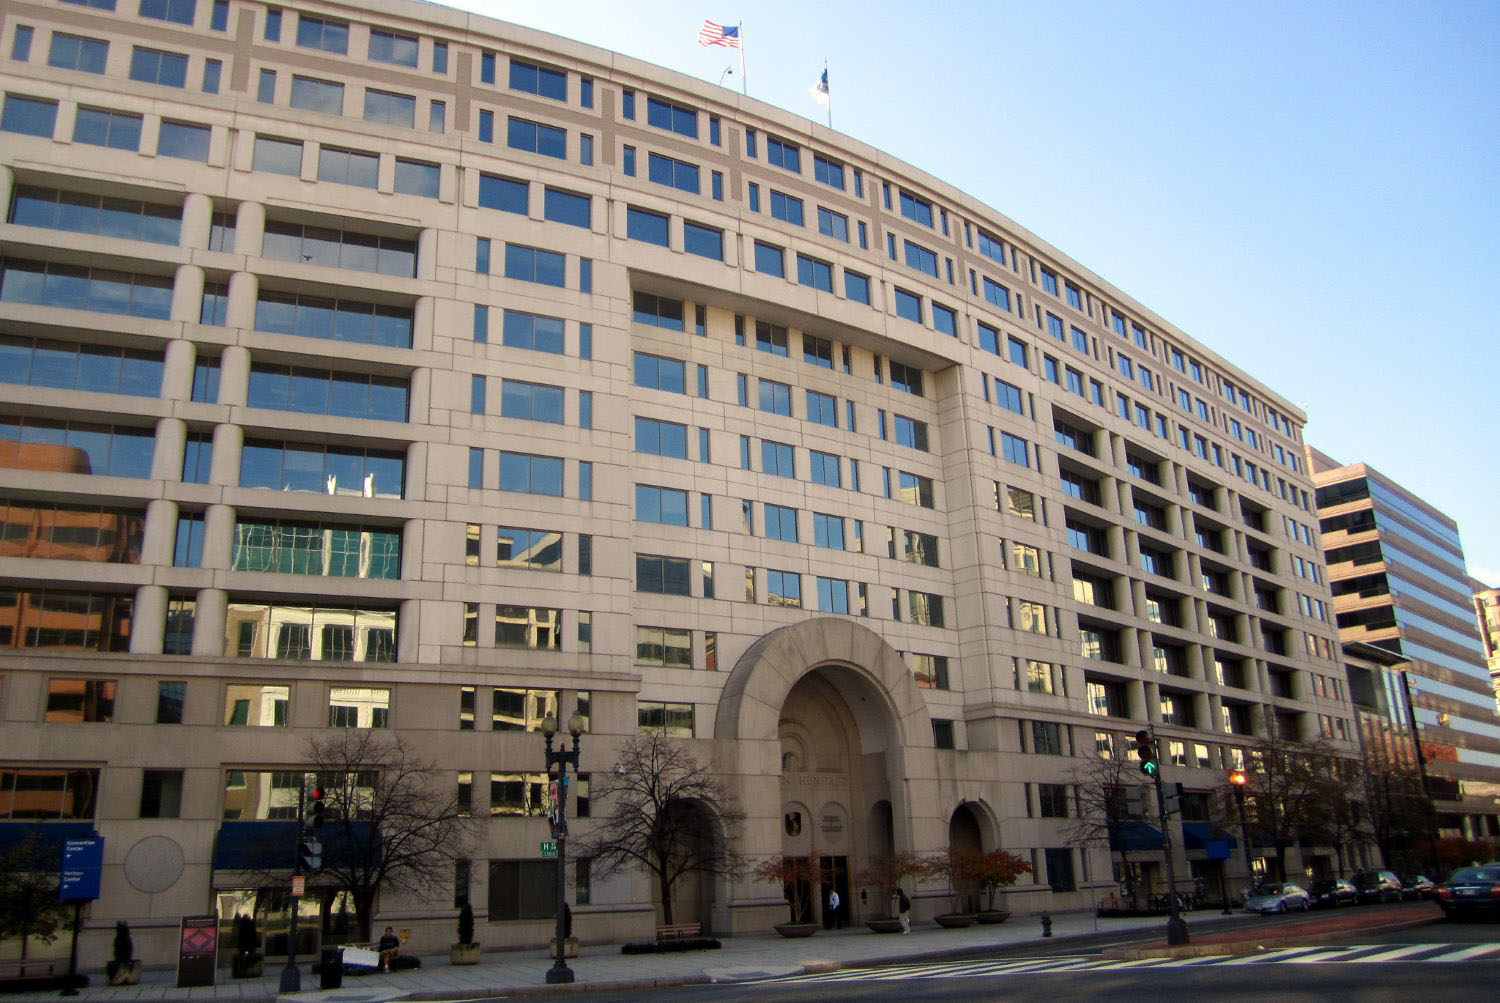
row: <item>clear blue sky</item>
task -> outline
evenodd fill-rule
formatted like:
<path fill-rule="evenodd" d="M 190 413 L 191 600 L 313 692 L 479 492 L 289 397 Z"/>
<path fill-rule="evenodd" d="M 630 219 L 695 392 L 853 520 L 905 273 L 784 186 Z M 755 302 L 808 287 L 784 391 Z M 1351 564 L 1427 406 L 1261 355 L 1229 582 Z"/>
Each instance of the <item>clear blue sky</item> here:
<path fill-rule="evenodd" d="M 822 121 L 807 91 L 828 59 L 835 127 L 982 198 L 1308 411 L 1307 441 L 1344 462 L 1366 461 L 1458 520 L 1472 574 L 1500 586 L 1500 414 L 1495 393 L 1500 364 L 1495 331 L 1500 269 L 1500 3 L 1495 0 L 1211 3 L 1078 2 L 903 4 L 838 0 L 740 3 L 450 0 L 457 6 L 595 44 L 711 81 L 738 62 L 732 50 L 699 47 L 695 33 L 704 18 L 744 25 L 750 96 Z"/>

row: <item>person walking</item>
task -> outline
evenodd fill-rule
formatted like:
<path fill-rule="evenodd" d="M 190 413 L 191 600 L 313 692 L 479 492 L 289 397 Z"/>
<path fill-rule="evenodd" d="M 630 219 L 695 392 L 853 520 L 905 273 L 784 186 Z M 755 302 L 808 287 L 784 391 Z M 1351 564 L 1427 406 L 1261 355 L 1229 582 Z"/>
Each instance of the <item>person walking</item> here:
<path fill-rule="evenodd" d="M 910 932 L 910 915 L 911 903 L 904 890 L 898 886 L 897 893 L 898 899 L 899 917 L 902 928 L 903 935 L 908 935 Z"/>
<path fill-rule="evenodd" d="M 841 926 L 839 914 L 840 902 L 840 898 L 836 890 L 831 890 L 828 896 L 827 905 L 827 909 L 830 920 L 829 928 L 835 929 Z"/>

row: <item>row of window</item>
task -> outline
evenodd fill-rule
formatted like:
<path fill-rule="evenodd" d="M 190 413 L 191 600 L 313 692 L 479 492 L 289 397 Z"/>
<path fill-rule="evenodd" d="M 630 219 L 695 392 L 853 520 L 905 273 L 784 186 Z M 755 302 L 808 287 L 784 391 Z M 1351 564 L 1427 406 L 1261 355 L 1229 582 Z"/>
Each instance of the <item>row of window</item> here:
<path fill-rule="evenodd" d="M 59 33 L 53 39 L 52 65 L 102 72 L 108 43 Z M 511 89 L 566 101 L 566 73 L 514 59 L 510 63 Z M 170 59 L 174 54 L 138 49 L 132 64 L 132 77 L 180 86 L 185 73 L 185 57 Z M 698 112 L 660 98 L 649 97 L 648 124 L 697 139 Z M 342 112 L 342 83 L 294 78 L 293 105 Z M 367 97 L 365 118 L 411 125 L 416 101 L 411 96 L 372 91 Z M 561 156 L 558 138 L 563 130 L 512 118 L 512 147 Z M 415 66 L 417 38 L 372 30 L 370 58 Z M 299 43 L 323 49 L 325 36 L 334 38 L 328 51 L 345 52 L 349 25 L 300 16 Z M 900 215 L 929 229 L 934 227 L 932 202 L 918 195 L 899 189 Z M 767 163 L 800 174 L 800 151 L 794 144 L 767 136 Z M 814 179 L 840 190 L 844 188 L 844 166 L 821 156 L 814 156 Z M 772 193 L 772 216 L 802 225 L 801 201 L 782 193 Z M 936 253 L 906 240 L 907 264 L 936 278 Z M 979 252 L 1005 265 L 1004 242 L 980 227 Z M 1032 279 L 1053 296 L 1059 293 L 1056 273 L 1032 260 Z M 685 188 L 674 165 L 653 166 L 653 179 L 696 192 L 696 182 Z M 986 279 L 986 300 L 1009 310 L 1009 294 L 991 279 Z M 1092 315 L 1092 304 L 1085 306 L 1079 287 L 1067 282 L 1067 300 L 1074 308 Z M 481 78 L 493 83 L 495 55 L 486 52 L 481 59 Z M 1117 311 L 1109 309 L 1110 327 L 1125 338 L 1126 319 Z M 1149 351 L 1152 345 L 1143 327 L 1130 323 L 1136 343 Z M 316 22 L 323 26 L 313 30 L 316 42 L 303 42 L 302 24 Z M 625 91 L 624 111 L 627 118 L 634 118 L 634 91 Z M 1187 373 L 1180 350 L 1163 348 L 1164 358 L 1169 350 L 1176 368 Z M 747 129 L 747 156 L 756 157 L 756 133 Z M 1234 385 L 1226 381 L 1222 391 L 1230 402 L 1237 400 Z M 441 102 L 434 102 L 436 116 L 431 126 L 441 132 Z M 883 183 L 885 209 L 892 209 L 891 185 Z M 583 77 L 588 106 L 592 106 L 592 79 Z M 1267 419 L 1281 431 L 1283 418 L 1272 410 Z M 710 116 L 712 140 L 718 142 L 718 118 Z M 939 210 L 943 234 L 948 235 L 947 211 Z M 965 222 L 965 243 L 974 247 L 970 224 Z M 1248 395 L 1239 390 L 1240 405 L 1251 410 Z M 446 45 L 438 43 L 438 51 L 446 71 Z M 268 74 L 274 89 L 274 71 L 263 70 L 262 91 Z M 1193 360 L 1194 375 L 1202 382 L 1201 366 Z M 891 257 L 895 258 L 895 236 L 891 234 Z M 541 129 L 551 130 L 548 139 L 538 136 Z M 830 220 L 827 228 L 834 234 L 839 228 Z M 856 169 L 856 189 L 863 188 Z M 217 90 L 217 71 L 212 89 Z"/>

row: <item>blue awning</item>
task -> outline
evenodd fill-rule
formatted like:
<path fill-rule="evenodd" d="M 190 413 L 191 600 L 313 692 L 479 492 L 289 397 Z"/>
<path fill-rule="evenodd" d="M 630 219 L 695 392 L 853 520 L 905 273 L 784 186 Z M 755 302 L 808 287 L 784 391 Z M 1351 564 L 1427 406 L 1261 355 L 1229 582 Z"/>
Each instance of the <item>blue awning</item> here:
<path fill-rule="evenodd" d="M 1238 848 L 1238 843 L 1234 836 L 1222 830 L 1216 829 L 1211 823 L 1204 821 L 1183 821 L 1182 826 L 1185 850 L 1199 850 L 1206 849 L 1209 842 L 1225 842 L 1230 850 Z"/>
<path fill-rule="evenodd" d="M 1124 852 L 1161 851 L 1163 842 L 1161 831 L 1141 820 L 1127 820 L 1111 826 L 1110 839 L 1110 849 L 1115 852 Z"/>
<path fill-rule="evenodd" d="M 98 836 L 92 821 L 28 821 L 0 823 L 0 853 L 8 852 L 34 834 L 40 851 L 44 858 L 55 862 L 60 870 L 64 841 L 71 839 L 89 838 Z"/>
<path fill-rule="evenodd" d="M 295 820 L 224 821 L 216 837 L 213 860 L 214 870 L 290 870 L 294 867 L 298 827 Z M 325 866 L 347 861 L 352 857 L 362 860 L 367 856 L 366 846 L 373 842 L 375 858 L 368 863 L 379 863 L 379 833 L 368 821 L 356 820 L 349 823 L 328 825 L 319 832 Z"/>

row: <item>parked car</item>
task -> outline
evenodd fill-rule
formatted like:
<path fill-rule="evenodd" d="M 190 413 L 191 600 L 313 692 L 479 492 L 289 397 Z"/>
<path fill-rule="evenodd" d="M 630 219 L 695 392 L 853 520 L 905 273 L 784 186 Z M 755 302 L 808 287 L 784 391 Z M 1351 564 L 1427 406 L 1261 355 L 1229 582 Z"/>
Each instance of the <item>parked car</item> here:
<path fill-rule="evenodd" d="M 1402 896 L 1402 882 L 1393 872 L 1385 870 L 1357 872 L 1350 879 L 1358 891 L 1360 903 L 1378 902 L 1379 903 L 1400 901 Z"/>
<path fill-rule="evenodd" d="M 1326 879 L 1314 883 L 1308 890 L 1314 907 L 1334 907 L 1359 904 L 1359 894 L 1354 885 L 1343 879 Z"/>
<path fill-rule="evenodd" d="M 1500 866 L 1462 868 L 1456 871 L 1436 889 L 1436 899 L 1446 918 L 1451 919 L 1468 915 L 1500 915 Z"/>
<path fill-rule="evenodd" d="M 1308 892 L 1295 884 L 1287 883 L 1273 883 L 1260 886 L 1252 892 L 1245 905 L 1247 911 L 1262 913 L 1283 913 L 1299 910 L 1305 912 L 1311 908 L 1312 899 Z"/>
<path fill-rule="evenodd" d="M 1436 884 L 1423 874 L 1413 874 L 1401 877 L 1403 898 L 1411 900 L 1433 898 L 1436 890 Z"/>

